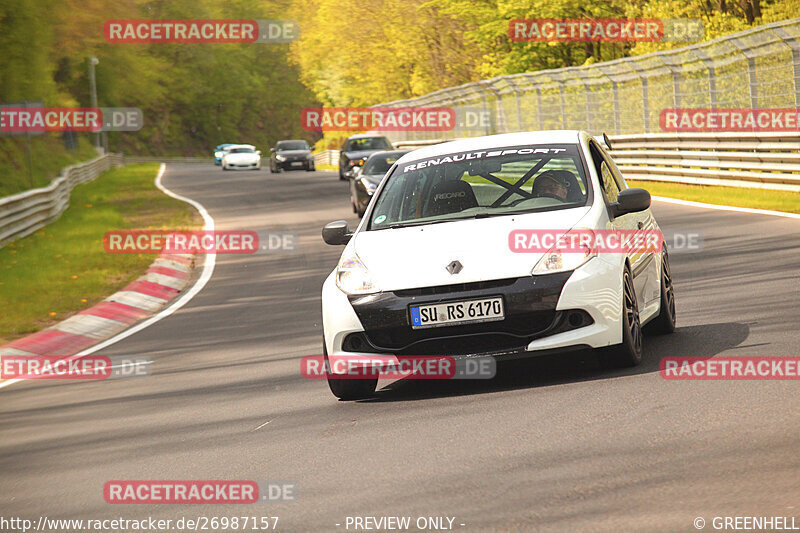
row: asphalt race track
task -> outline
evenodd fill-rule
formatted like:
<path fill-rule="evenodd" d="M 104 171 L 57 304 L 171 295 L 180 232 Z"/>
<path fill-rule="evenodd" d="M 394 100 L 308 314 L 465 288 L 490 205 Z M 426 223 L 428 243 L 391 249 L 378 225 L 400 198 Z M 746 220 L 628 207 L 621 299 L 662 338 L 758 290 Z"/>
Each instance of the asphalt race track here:
<path fill-rule="evenodd" d="M 153 361 L 151 377 L 97 381 L 26 381 L 0 390 L 0 515 L 30 518 L 171 518 L 207 516 L 279 516 L 278 531 L 345 531 L 346 516 L 452 517 L 455 531 L 695 531 L 693 520 L 727 515 L 800 516 L 800 415 L 797 381 L 666 381 L 657 370 L 662 356 L 797 356 L 800 349 L 800 227 L 797 220 L 655 203 L 653 209 L 665 232 L 700 232 L 702 249 L 671 255 L 680 327 L 673 336 L 645 338 L 645 362 L 634 370 L 601 371 L 592 354 L 581 353 L 499 364 L 497 378 L 490 381 L 382 381 L 374 401 L 338 402 L 323 381 L 301 378 L 299 358 L 321 353 L 320 287 L 342 250 L 324 244 L 319 233 L 324 223 L 343 218 L 356 222 L 348 201 L 348 185 L 331 172 L 224 172 L 211 165 L 167 165 L 164 186 L 202 203 L 216 220 L 217 228 L 298 232 L 299 251 L 273 255 L 220 255 L 211 281 L 189 304 L 164 320 L 100 352 L 105 355 L 145 356 Z M 299 490 L 294 503 L 238 505 L 109 505 L 103 499 L 103 486 L 108 480 L 178 480 L 226 479 L 294 482 Z"/>

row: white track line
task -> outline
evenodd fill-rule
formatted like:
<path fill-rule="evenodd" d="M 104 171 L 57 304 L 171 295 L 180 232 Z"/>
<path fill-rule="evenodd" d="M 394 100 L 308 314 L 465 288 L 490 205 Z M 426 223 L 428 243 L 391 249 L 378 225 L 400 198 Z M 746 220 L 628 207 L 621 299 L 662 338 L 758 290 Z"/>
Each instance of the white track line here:
<path fill-rule="evenodd" d="M 68 358 L 68 360 L 92 354 L 124 339 L 144 329 L 170 315 L 185 305 L 198 293 L 202 290 L 213 274 L 216 257 L 216 253 L 206 253 L 202 272 L 196 283 L 173 303 L 153 316 L 131 328 L 124 331 L 102 342 Z M 194 200 L 172 192 L 162 185 L 161 181 L 167 165 L 162 162 L 155 180 L 155 185 L 168 196 L 190 204 L 199 212 L 204 221 L 203 231 L 213 231 L 215 227 L 215 222 L 203 205 Z M 0 382 L 0 389 L 7 387 L 21 380 L 19 378 Z"/>
<path fill-rule="evenodd" d="M 681 200 L 667 197 L 652 196 L 652 200 L 681 205 L 703 208 L 746 213 L 776 216 L 793 219 L 800 219 L 800 214 L 779 211 L 740 207 L 703 203 L 685 200 Z"/>

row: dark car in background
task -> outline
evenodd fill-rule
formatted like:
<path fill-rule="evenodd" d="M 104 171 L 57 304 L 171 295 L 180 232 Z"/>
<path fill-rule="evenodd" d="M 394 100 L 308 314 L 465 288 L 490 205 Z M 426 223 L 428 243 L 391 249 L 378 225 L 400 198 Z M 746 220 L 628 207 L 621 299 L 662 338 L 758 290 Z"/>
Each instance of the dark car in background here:
<path fill-rule="evenodd" d="M 273 174 L 284 170 L 298 170 L 315 171 L 315 163 L 311 148 L 305 140 L 282 140 L 277 142 L 275 147 L 271 149 L 270 170 Z"/>
<path fill-rule="evenodd" d="M 374 193 L 381 181 L 392 166 L 399 158 L 409 152 L 409 150 L 394 150 L 377 152 L 370 155 L 363 167 L 358 168 L 355 170 L 350 182 L 350 190 L 351 202 L 353 210 L 359 217 L 363 217 L 367 207 Z"/>
<path fill-rule="evenodd" d="M 379 151 L 393 150 L 393 147 L 388 139 L 384 136 L 365 134 L 357 134 L 348 138 L 343 145 L 340 152 L 339 165 L 339 179 L 343 180 L 351 177 L 345 174 L 352 171 L 355 167 L 362 166 L 370 155 Z"/>

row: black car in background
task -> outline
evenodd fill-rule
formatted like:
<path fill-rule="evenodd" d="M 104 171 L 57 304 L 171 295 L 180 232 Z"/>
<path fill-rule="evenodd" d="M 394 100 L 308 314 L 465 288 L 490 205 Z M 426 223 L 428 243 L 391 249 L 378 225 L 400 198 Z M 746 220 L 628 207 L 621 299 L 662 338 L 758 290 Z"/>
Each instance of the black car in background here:
<path fill-rule="evenodd" d="M 339 179 L 343 180 L 351 177 L 345 174 L 352 171 L 355 167 L 362 166 L 368 157 L 372 154 L 379 151 L 393 150 L 393 147 L 387 137 L 367 134 L 357 134 L 348 138 L 343 145 L 340 152 L 339 165 Z"/>
<path fill-rule="evenodd" d="M 311 149 L 305 140 L 283 140 L 277 142 L 275 147 L 271 148 L 270 165 L 270 172 L 276 173 L 282 170 L 298 170 L 303 169 L 307 171 L 315 171 L 315 162 Z"/>
<path fill-rule="evenodd" d="M 394 150 L 377 152 L 370 155 L 361 169 L 355 170 L 350 182 L 350 193 L 353 210 L 359 217 L 363 217 L 366 209 L 377 187 L 393 164 L 402 156 L 411 150 Z"/>

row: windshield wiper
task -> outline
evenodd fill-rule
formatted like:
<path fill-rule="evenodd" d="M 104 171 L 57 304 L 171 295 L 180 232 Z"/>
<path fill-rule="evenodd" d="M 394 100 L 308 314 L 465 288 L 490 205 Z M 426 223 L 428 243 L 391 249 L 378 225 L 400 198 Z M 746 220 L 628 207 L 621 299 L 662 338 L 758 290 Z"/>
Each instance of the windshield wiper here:
<path fill-rule="evenodd" d="M 452 220 L 460 220 L 458 219 L 439 219 L 441 220 L 425 221 L 413 222 L 395 223 L 380 229 L 395 229 L 416 226 L 436 224 L 441 223 L 448 222 Z"/>

